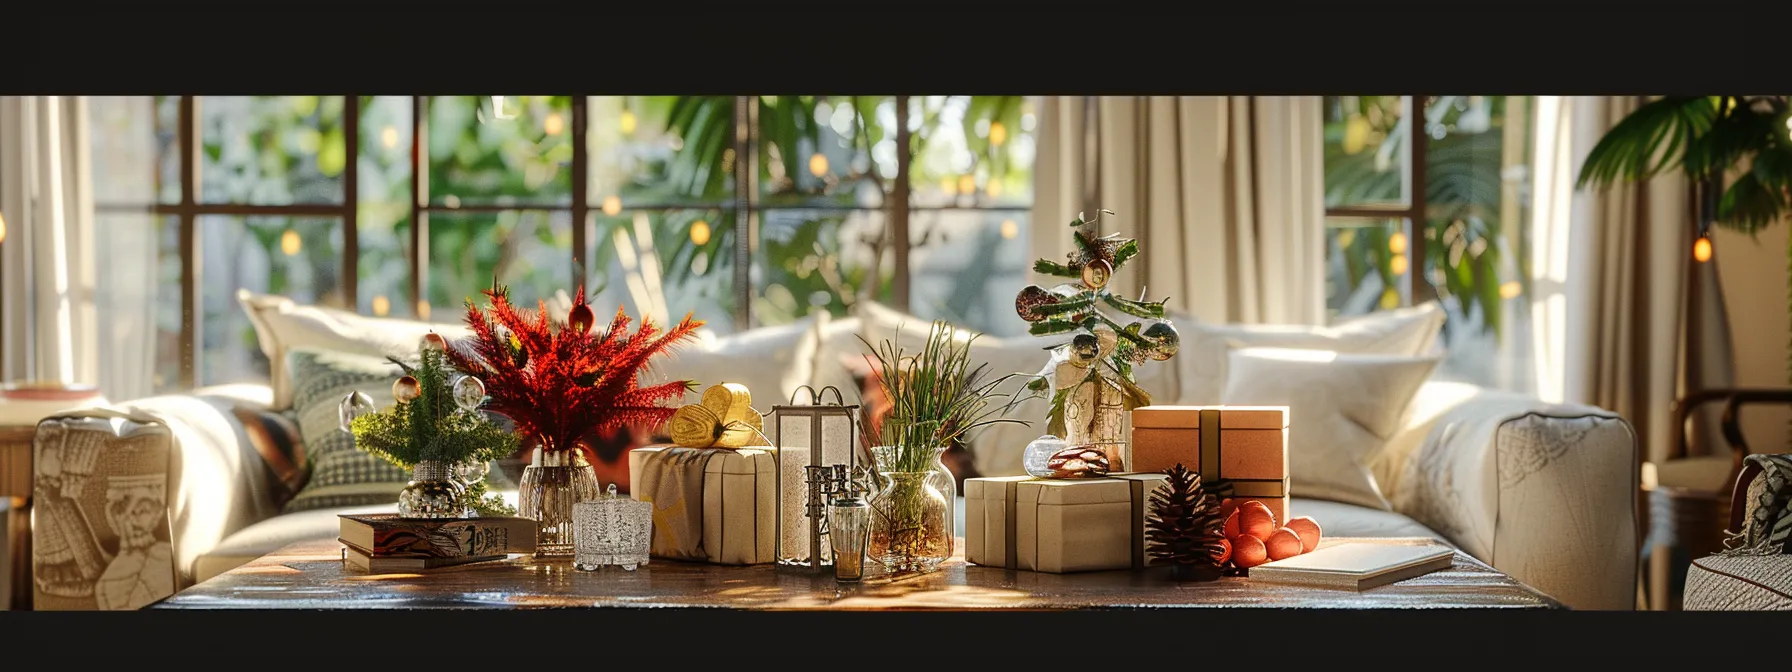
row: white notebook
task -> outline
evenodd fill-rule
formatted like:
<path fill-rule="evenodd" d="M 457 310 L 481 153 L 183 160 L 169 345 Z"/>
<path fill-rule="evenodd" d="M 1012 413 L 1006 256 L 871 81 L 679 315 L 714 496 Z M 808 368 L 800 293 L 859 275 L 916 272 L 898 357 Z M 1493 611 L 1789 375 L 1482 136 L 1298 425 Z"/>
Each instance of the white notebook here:
<path fill-rule="evenodd" d="M 1259 565 L 1248 570 L 1248 576 L 1251 580 L 1314 586 L 1363 590 L 1449 568 L 1453 561 L 1454 549 L 1441 545 L 1415 545 L 1348 542 L 1317 549 L 1308 553 Z"/>

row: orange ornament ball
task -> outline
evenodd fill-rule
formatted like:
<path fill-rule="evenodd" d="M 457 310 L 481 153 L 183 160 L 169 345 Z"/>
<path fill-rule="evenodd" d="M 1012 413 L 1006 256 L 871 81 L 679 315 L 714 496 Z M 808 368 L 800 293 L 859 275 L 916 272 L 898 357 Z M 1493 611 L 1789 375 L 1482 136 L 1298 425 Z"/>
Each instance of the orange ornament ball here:
<path fill-rule="evenodd" d="M 1256 538 L 1248 535 L 1241 535 L 1229 539 L 1233 548 L 1232 561 L 1237 567 L 1245 569 L 1259 565 L 1269 561 L 1266 544 Z"/>
<path fill-rule="evenodd" d="M 1281 560 L 1299 555 L 1303 552 L 1301 538 L 1292 530 L 1284 526 L 1274 531 L 1265 542 L 1268 557 L 1272 560 Z"/>
<path fill-rule="evenodd" d="M 1267 506 L 1260 502 L 1254 501 L 1248 501 L 1238 507 L 1240 532 L 1261 540 L 1267 540 L 1275 531 L 1278 527 L 1273 514 Z"/>
<path fill-rule="evenodd" d="M 418 398 L 421 392 L 420 382 L 415 377 L 406 375 L 394 382 L 392 389 L 395 400 L 402 403 L 408 403 Z"/>
<path fill-rule="evenodd" d="M 1218 564 L 1222 565 L 1229 561 L 1233 554 L 1233 547 L 1229 539 L 1222 538 L 1219 541 L 1223 550 L 1221 555 L 1218 559 Z"/>
<path fill-rule="evenodd" d="M 1229 538 L 1241 535 L 1240 516 L 1238 511 L 1234 508 L 1226 517 L 1223 529 L 1223 533 L 1225 537 Z"/>
<path fill-rule="evenodd" d="M 1322 537 L 1322 531 L 1319 525 L 1313 518 L 1305 516 L 1291 518 L 1284 527 L 1293 531 L 1300 539 L 1303 553 L 1310 552 L 1316 548 Z"/>

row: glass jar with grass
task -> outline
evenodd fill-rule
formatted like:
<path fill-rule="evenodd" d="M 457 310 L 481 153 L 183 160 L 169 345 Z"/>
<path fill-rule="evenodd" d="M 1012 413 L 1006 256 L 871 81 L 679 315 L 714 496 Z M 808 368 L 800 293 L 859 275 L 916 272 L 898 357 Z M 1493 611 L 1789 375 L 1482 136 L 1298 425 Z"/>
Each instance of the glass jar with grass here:
<path fill-rule="evenodd" d="M 970 362 L 971 343 L 977 336 L 962 333 L 946 322 L 934 321 L 922 349 L 910 354 L 888 339 L 877 346 L 864 342 L 873 352 L 875 377 L 886 398 L 887 410 L 878 422 L 871 452 L 877 468 L 876 492 L 871 501 L 871 530 L 867 555 L 887 573 L 922 573 L 932 571 L 952 555 L 955 535 L 955 479 L 941 460 L 942 453 L 977 429 L 999 423 L 1029 424 L 1022 420 L 1001 417 L 1024 399 L 1017 394 L 1023 386 L 1004 383 L 1023 374 L 1008 374 L 989 379 L 986 364 L 974 365 Z"/>

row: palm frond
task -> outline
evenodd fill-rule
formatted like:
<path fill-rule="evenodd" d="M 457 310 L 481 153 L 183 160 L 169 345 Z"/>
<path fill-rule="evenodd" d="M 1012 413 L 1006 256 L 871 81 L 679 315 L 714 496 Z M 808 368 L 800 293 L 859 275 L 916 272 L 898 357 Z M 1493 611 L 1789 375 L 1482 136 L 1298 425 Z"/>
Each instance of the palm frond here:
<path fill-rule="evenodd" d="M 1577 180 L 1577 187 L 1604 187 L 1620 181 L 1633 181 L 1646 179 L 1681 164 L 1684 149 L 1711 128 L 1718 109 L 1712 98 L 1703 96 L 1689 97 L 1667 97 L 1645 103 L 1611 128 L 1590 151 Z"/>

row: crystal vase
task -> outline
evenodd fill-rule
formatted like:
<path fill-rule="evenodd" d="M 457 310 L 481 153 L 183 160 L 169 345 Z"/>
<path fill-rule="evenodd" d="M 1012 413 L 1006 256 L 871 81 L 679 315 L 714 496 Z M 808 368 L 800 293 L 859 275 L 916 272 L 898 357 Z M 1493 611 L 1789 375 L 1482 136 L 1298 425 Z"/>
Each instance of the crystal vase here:
<path fill-rule="evenodd" d="M 884 446 L 872 449 L 879 473 L 880 488 L 871 501 L 871 528 L 867 554 L 888 573 L 922 573 L 932 571 L 952 555 L 954 540 L 954 503 L 956 488 L 950 472 L 939 459 L 945 448 L 925 450 L 918 454 L 912 449 Z"/>
<path fill-rule="evenodd" d="M 580 451 L 574 450 L 537 450 L 531 464 L 524 469 L 519 485 L 518 515 L 538 521 L 538 534 L 535 557 L 542 558 L 572 557 L 575 553 L 574 504 L 598 498 L 597 476 Z"/>
<path fill-rule="evenodd" d="M 454 519 L 470 517 L 464 500 L 465 488 L 455 477 L 451 464 L 437 460 L 423 460 L 414 466 L 412 478 L 399 494 L 397 508 L 398 514 L 405 518 Z"/>

